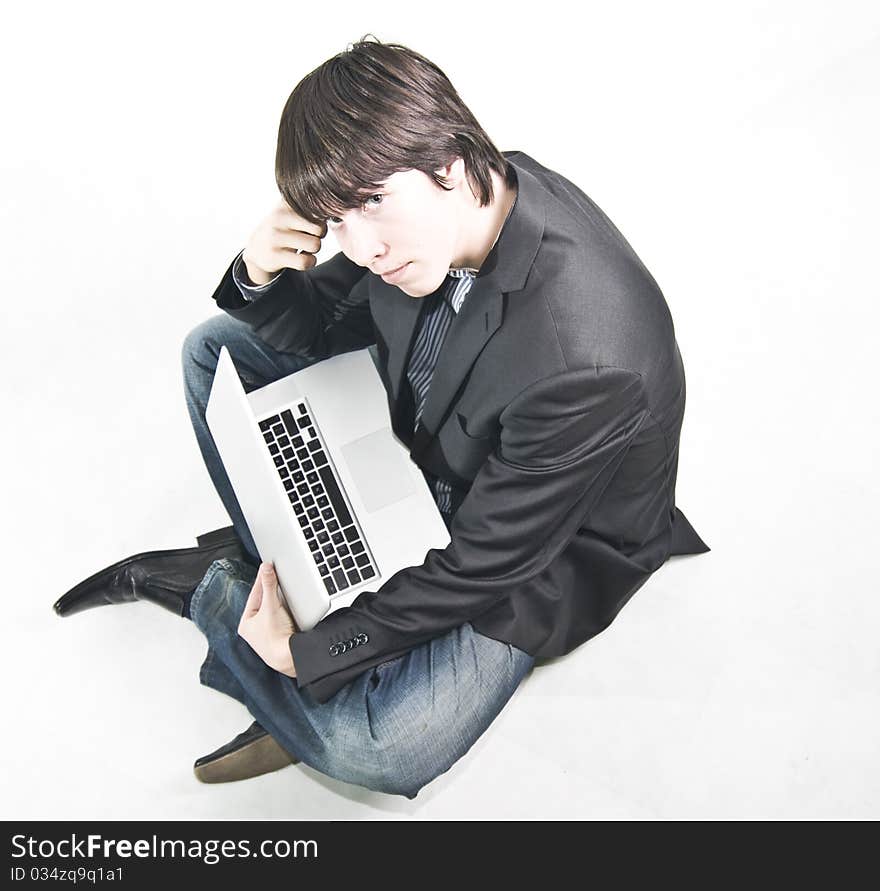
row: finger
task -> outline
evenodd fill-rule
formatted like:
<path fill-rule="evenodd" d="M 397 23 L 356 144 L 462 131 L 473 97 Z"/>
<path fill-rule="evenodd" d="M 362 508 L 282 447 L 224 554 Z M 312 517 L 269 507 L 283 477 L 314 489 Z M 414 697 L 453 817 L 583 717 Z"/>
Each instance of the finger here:
<path fill-rule="evenodd" d="M 278 247 L 286 249 L 303 251 L 312 253 L 316 253 L 320 250 L 322 242 L 319 236 L 300 230 L 282 229 L 276 227 Z"/>
<path fill-rule="evenodd" d="M 253 586 L 250 592 L 242 614 L 243 618 L 252 616 L 256 614 L 260 608 L 263 598 L 263 581 L 260 573 L 258 573 Z"/>
<path fill-rule="evenodd" d="M 262 585 L 262 589 L 265 595 L 262 600 L 261 607 L 265 605 L 267 608 L 271 608 L 277 601 L 278 597 L 278 584 L 273 564 L 269 563 L 261 563 L 258 575 Z"/>
<path fill-rule="evenodd" d="M 316 255 L 306 252 L 298 253 L 293 249 L 277 248 L 271 252 L 275 268 L 283 267 L 300 270 L 304 270 L 312 268 L 317 264 Z"/>
<path fill-rule="evenodd" d="M 326 222 L 314 223 L 306 219 L 295 212 L 284 202 L 279 208 L 274 218 L 278 228 L 296 230 L 315 235 L 322 238 L 326 233 Z"/>

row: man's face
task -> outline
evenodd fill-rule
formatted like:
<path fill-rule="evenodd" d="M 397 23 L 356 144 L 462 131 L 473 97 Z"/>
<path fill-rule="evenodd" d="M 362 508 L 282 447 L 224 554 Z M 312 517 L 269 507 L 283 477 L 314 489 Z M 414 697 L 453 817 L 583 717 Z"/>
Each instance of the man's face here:
<path fill-rule="evenodd" d="M 364 195 L 362 207 L 346 211 L 345 216 L 328 219 L 327 226 L 334 234 L 344 254 L 355 263 L 368 268 L 377 274 L 389 272 L 404 264 L 408 264 L 399 277 L 385 277 L 386 281 L 412 297 L 422 297 L 432 293 L 441 285 L 460 248 L 458 244 L 462 207 L 458 189 L 446 193 L 428 176 L 417 169 L 394 173 L 383 184 L 381 189 Z"/>

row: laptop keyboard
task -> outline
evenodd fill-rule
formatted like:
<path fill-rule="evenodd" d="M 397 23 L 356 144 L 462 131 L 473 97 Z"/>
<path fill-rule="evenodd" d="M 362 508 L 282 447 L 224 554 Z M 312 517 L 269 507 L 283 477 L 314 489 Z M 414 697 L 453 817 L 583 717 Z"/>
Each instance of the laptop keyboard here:
<path fill-rule="evenodd" d="M 259 426 L 328 593 L 333 595 L 376 575 L 376 569 L 344 498 L 334 471 L 328 460 L 323 438 L 319 433 L 305 402 L 300 402 L 291 408 L 261 421 Z"/>

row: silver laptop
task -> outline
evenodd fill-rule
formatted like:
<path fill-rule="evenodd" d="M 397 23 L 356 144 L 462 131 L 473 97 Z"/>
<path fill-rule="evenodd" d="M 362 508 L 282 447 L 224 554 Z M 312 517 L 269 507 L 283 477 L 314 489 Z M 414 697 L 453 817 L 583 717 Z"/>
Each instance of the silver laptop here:
<path fill-rule="evenodd" d="M 422 472 L 392 431 L 386 393 L 368 348 L 325 359 L 257 390 L 246 394 L 226 346 L 221 350 L 205 416 L 262 561 L 274 563 L 281 591 L 300 630 L 309 630 L 327 613 L 349 604 L 364 590 L 375 591 L 400 569 L 421 564 L 431 548 L 445 548 L 451 539 Z"/>

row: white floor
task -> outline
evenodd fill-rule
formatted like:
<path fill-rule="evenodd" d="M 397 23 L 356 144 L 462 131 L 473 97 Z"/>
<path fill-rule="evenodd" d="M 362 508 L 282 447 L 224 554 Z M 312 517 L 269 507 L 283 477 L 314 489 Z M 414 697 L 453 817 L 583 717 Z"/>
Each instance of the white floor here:
<path fill-rule="evenodd" d="M 623 136 L 615 146 L 593 140 L 586 155 L 543 128 L 524 131 L 515 114 L 496 123 L 502 148 L 520 148 L 577 181 L 619 225 L 667 294 L 687 372 L 688 401 L 681 447 L 678 502 L 713 551 L 670 561 L 642 588 L 609 629 L 568 656 L 537 668 L 470 753 L 411 802 L 342 784 L 301 766 L 243 783 L 209 787 L 194 781 L 191 763 L 250 724 L 241 705 L 199 685 L 196 675 L 206 647 L 195 627 L 147 604 L 99 609 L 61 621 L 50 606 L 71 585 L 109 563 L 140 550 L 191 545 L 196 534 L 226 523 L 197 450 L 182 398 L 178 353 L 185 332 L 217 310 L 209 299 L 227 264 L 269 205 L 276 117 L 289 88 L 264 98 L 247 129 L 260 148 L 222 140 L 232 84 L 295 80 L 312 67 L 287 62 L 284 75 L 239 64 L 210 70 L 226 81 L 199 84 L 197 99 L 164 83 L 142 131 L 121 102 L 108 125 L 97 73 L 67 68 L 53 126 L 77 125 L 62 142 L 71 155 L 59 164 L 45 114 L 20 108 L 27 141 L 3 168 L 4 295 L 0 371 L 4 407 L 2 525 L 6 613 L 0 660 L 5 719 L 0 741 L 0 817 L 57 819 L 814 818 L 880 817 L 880 646 L 880 604 L 873 539 L 879 500 L 877 377 L 878 49 L 877 16 L 825 18 L 821 4 L 782 5 L 770 31 L 740 24 L 741 38 L 695 56 L 701 77 L 658 66 L 645 85 L 622 79 L 601 114 L 656 88 L 639 112 L 651 139 L 638 139 L 638 115 L 620 114 Z M 431 29 L 385 29 L 352 26 L 315 51 L 314 65 L 368 28 L 432 53 Z M 484 78 L 447 53 L 443 65 L 476 88 Z M 162 107 L 185 132 L 173 146 L 162 137 Z M 678 65 L 695 43 L 670 43 L 669 66 Z M 263 199 L 244 180 L 260 165 Z M 34 109 L 50 94 L 48 80 L 37 82 Z M 92 46 L 123 61 L 120 42 Z M 204 44 L 238 40 L 233 26 Z M 704 104 L 708 85 L 717 84 L 718 105 Z M 199 102 L 218 104 L 199 118 Z"/>

